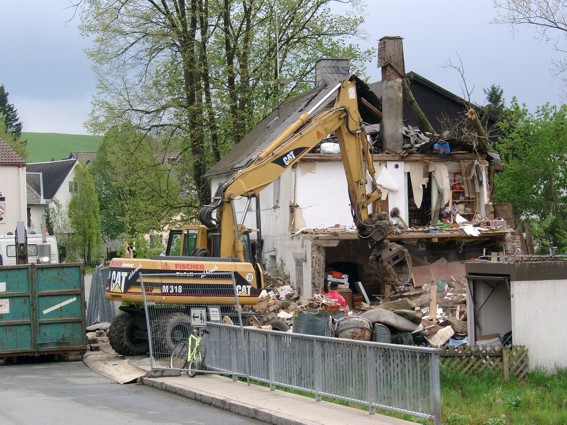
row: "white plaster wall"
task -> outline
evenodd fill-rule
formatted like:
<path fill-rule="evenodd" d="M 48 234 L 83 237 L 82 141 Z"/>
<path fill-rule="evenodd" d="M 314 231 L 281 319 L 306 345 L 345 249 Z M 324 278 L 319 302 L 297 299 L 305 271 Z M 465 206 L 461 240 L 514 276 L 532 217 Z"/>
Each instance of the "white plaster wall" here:
<path fill-rule="evenodd" d="M 530 365 L 530 369 L 543 369 L 549 372 L 567 368 L 567 339 L 565 335 L 564 326 L 567 321 L 567 310 L 565 306 L 565 295 L 567 291 L 567 280 L 544 280 L 540 281 L 515 281 L 511 282 L 512 304 L 512 336 L 514 345 L 523 345 L 527 347 Z"/>
<path fill-rule="evenodd" d="M 18 221 L 22 221 L 26 224 L 27 218 L 26 178 L 26 167 L 8 166 L 2 166 L 0 169 L 0 192 L 5 198 L 5 216 L 4 220 L 0 221 L 0 234 L 5 234 L 15 231 Z"/>
<path fill-rule="evenodd" d="M 45 205 L 30 205 L 31 224 L 28 229 L 29 232 L 35 232 L 39 234 L 42 230 L 42 226 L 45 225 L 45 217 L 44 219 L 45 211 Z"/>
<path fill-rule="evenodd" d="M 70 182 L 73 181 L 75 174 L 75 166 L 72 170 L 61 185 L 59 189 L 52 199 L 58 201 L 61 206 L 61 211 L 68 215 L 68 210 L 70 199 L 71 201 L 72 194 L 69 190 Z M 67 230 L 68 234 L 72 231 L 70 227 Z M 69 223 L 68 219 L 66 223 Z"/>
<path fill-rule="evenodd" d="M 400 214 L 405 223 L 409 223 L 408 203 L 407 201 L 408 193 L 407 176 L 404 162 L 398 161 L 389 161 L 381 164 L 381 166 L 377 163 L 375 166 L 378 173 L 383 172 L 387 172 L 396 184 L 397 188 L 396 190 L 389 190 L 384 198 L 388 200 L 389 211 L 396 206 L 400 210 Z"/>
<path fill-rule="evenodd" d="M 57 199 L 60 204 L 65 211 L 68 209 L 68 206 L 72 196 L 72 194 L 69 190 L 70 182 L 74 179 L 75 173 L 75 167 L 66 178 L 61 185 L 59 189 L 55 195 L 54 195 L 53 199 Z"/>
<path fill-rule="evenodd" d="M 337 224 L 349 227 L 353 225 L 353 221 L 350 210 L 350 201 L 348 195 L 348 188 L 342 162 L 336 161 L 334 162 L 308 162 L 300 163 L 298 167 L 296 201 L 304 220 L 304 227 L 311 228 L 319 228 L 331 227 Z M 397 184 L 396 190 L 388 190 L 387 195 L 389 208 L 397 207 L 400 209 L 402 218 L 407 222 L 408 217 L 407 196 L 407 179 L 403 162 L 390 161 L 382 163 L 374 163 L 378 174 L 382 167 Z"/>
<path fill-rule="evenodd" d="M 295 202 L 297 206 L 297 215 L 304 220 L 296 225 L 297 230 L 303 227 L 312 228 L 322 228 L 331 227 L 337 224 L 350 227 L 353 223 L 348 196 L 347 183 L 341 162 L 302 162 L 297 167 L 297 176 Z"/>
<path fill-rule="evenodd" d="M 269 269 L 272 262 L 270 257 L 275 260 L 275 265 L 278 272 L 282 272 L 288 275 L 291 285 L 299 290 L 303 296 L 310 287 L 311 283 L 310 278 L 311 274 L 310 267 L 310 249 L 306 250 L 304 237 L 299 235 L 291 236 L 301 223 L 291 223 L 290 216 L 290 205 L 296 204 L 296 181 L 298 173 L 298 167 L 292 167 L 284 172 L 279 178 L 279 183 L 273 183 L 267 186 L 261 193 L 262 231 L 264 242 L 264 260 Z M 279 185 L 279 195 L 274 194 Z M 279 200 L 277 205 L 273 202 Z M 298 263 L 302 266 L 297 267 Z"/>
<path fill-rule="evenodd" d="M 273 258 L 277 272 L 287 274 L 293 287 L 298 289 L 303 296 L 310 296 L 311 286 L 311 260 L 310 256 L 311 248 L 310 242 L 299 236 L 292 237 L 292 231 L 290 227 L 290 205 L 296 202 L 295 194 L 297 170 L 293 167 L 284 172 L 279 178 L 279 183 L 270 183 L 260 194 L 260 200 L 262 235 L 264 242 L 263 254 L 265 264 L 269 270 Z M 241 222 L 246 202 L 246 197 L 235 201 L 236 212 L 239 222 Z M 256 227 L 254 207 L 252 202 L 252 210 L 248 212 L 244 224 L 249 227 Z M 213 194 L 218 186 L 225 180 L 225 176 L 216 176 L 211 179 L 211 186 Z M 297 262 L 301 263 L 301 276 L 297 275 Z M 274 193 L 279 185 L 279 195 Z"/>

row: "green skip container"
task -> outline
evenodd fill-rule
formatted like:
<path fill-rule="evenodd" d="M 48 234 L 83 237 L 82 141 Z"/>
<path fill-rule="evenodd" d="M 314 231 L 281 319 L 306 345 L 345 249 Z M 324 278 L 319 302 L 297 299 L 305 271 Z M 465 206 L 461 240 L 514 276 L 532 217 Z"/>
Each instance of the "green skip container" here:
<path fill-rule="evenodd" d="M 69 263 L 40 265 L 32 264 L 0 267 L 0 361 L 6 357 L 33 356 L 52 354 L 60 354 L 72 356 L 82 356 L 87 350 L 85 323 L 85 304 L 83 270 L 82 265 Z"/>

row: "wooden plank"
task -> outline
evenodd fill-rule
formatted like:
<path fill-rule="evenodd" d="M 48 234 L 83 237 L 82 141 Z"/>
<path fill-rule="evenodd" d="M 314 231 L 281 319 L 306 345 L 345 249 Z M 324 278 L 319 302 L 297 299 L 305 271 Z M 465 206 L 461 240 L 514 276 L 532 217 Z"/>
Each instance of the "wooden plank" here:
<path fill-rule="evenodd" d="M 431 291 L 430 295 L 431 297 L 430 301 L 429 316 L 430 320 L 435 321 L 437 320 L 437 285 L 433 284 L 432 286 L 431 284 Z"/>

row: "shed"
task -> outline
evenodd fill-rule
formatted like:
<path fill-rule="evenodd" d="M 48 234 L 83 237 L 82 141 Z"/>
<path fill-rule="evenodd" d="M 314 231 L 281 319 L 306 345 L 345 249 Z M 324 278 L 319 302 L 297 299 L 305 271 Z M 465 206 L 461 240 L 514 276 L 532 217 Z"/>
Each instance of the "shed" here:
<path fill-rule="evenodd" d="M 466 263 L 467 278 L 469 285 L 467 297 L 468 331 L 469 343 L 474 345 L 493 336 L 501 339 L 510 332 L 513 344 L 524 346 L 528 349 L 530 370 L 539 369 L 552 373 L 558 370 L 567 368 L 567 340 L 563 326 L 567 321 L 567 310 L 565 306 L 567 299 L 567 258 L 560 256 L 518 256 L 498 261 L 489 261 L 479 260 Z"/>

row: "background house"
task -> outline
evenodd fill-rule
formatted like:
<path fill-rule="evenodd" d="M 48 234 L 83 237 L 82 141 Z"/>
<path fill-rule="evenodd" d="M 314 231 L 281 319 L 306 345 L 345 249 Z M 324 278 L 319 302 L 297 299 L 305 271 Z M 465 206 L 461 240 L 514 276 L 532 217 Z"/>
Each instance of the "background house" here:
<path fill-rule="evenodd" d="M 510 236 L 509 228 L 490 228 L 485 232 L 472 235 L 462 231 L 431 231 L 443 210 L 455 209 L 468 220 L 493 217 L 490 201 L 491 165 L 488 155 L 460 148 L 446 157 L 431 153 L 431 146 L 436 138 L 429 139 L 407 124 L 418 123 L 408 108 L 387 124 L 400 130 L 401 149 L 392 150 L 385 129 L 386 119 L 375 113 L 383 110 L 384 91 L 387 86 L 382 81 L 370 85 L 370 92 L 365 93 L 365 99 L 371 99 L 371 106 L 358 105 L 364 121 L 374 126 L 375 166 L 379 172 L 378 182 L 383 192 L 382 211 L 392 211 L 392 220 L 399 222 L 400 227 L 411 226 L 413 231 L 403 231 L 388 238 L 402 245 L 410 251 L 414 265 L 423 266 L 442 260 L 452 262 L 482 255 L 484 249 L 501 250 Z M 367 263 L 372 250 L 367 242 L 359 239 L 354 229 L 340 154 L 328 153 L 319 147 L 296 163 L 262 191 L 259 203 L 261 215 L 264 260 L 269 270 L 289 275 L 290 282 L 299 289 L 303 297 L 309 297 L 320 289 L 326 269 L 331 268 L 347 274 L 356 296 L 357 288 L 353 283 L 360 281 L 369 295 L 384 294 L 384 283 L 379 281 Z M 262 121 L 206 174 L 211 177 L 212 193 L 236 171 L 244 166 L 301 115 L 326 97 L 339 80 L 348 76 L 348 60 L 324 60 L 317 63 L 317 82 L 313 90 L 288 100 Z M 466 102 L 412 72 L 412 91 L 418 103 L 429 105 L 422 109 L 440 134 L 443 129 L 443 123 L 449 116 L 460 120 L 467 110 Z M 245 202 L 237 203 L 237 213 L 241 218 L 246 211 Z M 323 105 L 329 106 L 335 101 L 332 95 Z M 402 111 L 401 90 L 399 104 Z"/>
<path fill-rule="evenodd" d="M 29 213 L 28 226 L 28 231 L 31 232 L 41 233 L 46 224 L 46 209 L 49 204 L 58 205 L 59 211 L 61 212 L 60 217 L 54 217 L 55 220 L 60 220 L 60 223 L 67 223 L 63 226 L 64 234 L 69 232 L 67 213 L 69 202 L 71 198 L 74 186 L 74 171 L 78 161 L 74 158 L 62 160 L 36 163 L 31 163 L 27 165 L 27 200 Z"/>
<path fill-rule="evenodd" d="M 14 232 L 18 221 L 25 221 L 27 216 L 26 203 L 26 164 L 23 158 L 16 153 L 7 143 L 0 139 L 0 234 L 6 234 L 10 232 Z"/>

